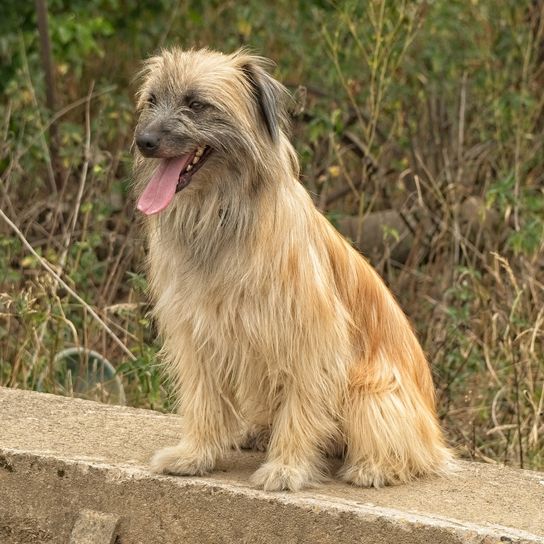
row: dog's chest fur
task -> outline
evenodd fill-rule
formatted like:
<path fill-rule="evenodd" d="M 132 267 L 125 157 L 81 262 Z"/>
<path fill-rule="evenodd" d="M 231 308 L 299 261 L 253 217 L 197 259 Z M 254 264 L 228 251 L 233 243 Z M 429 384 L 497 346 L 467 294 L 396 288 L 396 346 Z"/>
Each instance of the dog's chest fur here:
<path fill-rule="evenodd" d="M 298 371 L 305 372 L 305 364 L 298 353 L 330 352 L 329 361 L 347 359 L 337 346 L 349 348 L 347 314 L 341 302 L 330 289 L 330 272 L 324 264 L 325 247 L 320 247 L 305 224 L 307 211 L 306 195 L 294 184 L 288 196 L 280 194 L 263 204 L 268 207 L 277 206 L 278 215 L 271 224 L 261 224 L 256 205 L 237 207 L 235 202 L 227 208 L 217 199 L 211 199 L 199 217 L 191 207 L 179 211 L 180 216 L 167 218 L 178 226 L 178 239 L 166 234 L 177 231 L 169 224 L 156 222 L 150 225 L 150 287 L 155 303 L 154 310 L 165 345 L 165 353 L 177 354 L 172 369 L 193 363 L 194 353 L 203 365 L 208 365 L 218 384 L 233 387 L 237 396 L 243 399 L 259 394 L 266 397 L 290 375 Z M 317 333 L 325 329 L 330 329 L 330 347 Z M 297 210 L 297 221 L 286 221 L 281 214 L 293 214 Z M 281 364 L 289 361 L 297 361 L 298 370 Z M 263 231 L 267 231 L 267 244 L 261 243 Z M 306 291 L 309 283 L 313 291 Z"/>

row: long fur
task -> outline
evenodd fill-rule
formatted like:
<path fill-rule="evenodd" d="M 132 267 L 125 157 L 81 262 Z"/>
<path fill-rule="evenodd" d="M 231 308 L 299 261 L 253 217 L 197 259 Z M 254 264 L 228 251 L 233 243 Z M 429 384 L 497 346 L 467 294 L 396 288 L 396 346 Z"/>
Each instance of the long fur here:
<path fill-rule="evenodd" d="M 162 354 L 178 391 L 183 424 L 181 443 L 157 452 L 151 462 L 154 471 L 186 475 L 203 474 L 213 469 L 218 458 L 242 443 L 258 443 L 262 450 L 270 433 L 266 461 L 253 476 L 253 484 L 268 490 L 296 490 L 322 480 L 325 470 L 324 458 L 328 452 L 341 452 L 344 462 L 340 477 L 355 485 L 376 487 L 410 480 L 418 476 L 444 472 L 451 458 L 436 417 L 434 388 L 427 361 L 406 317 L 376 272 L 334 229 L 316 209 L 298 179 L 298 160 L 286 134 L 285 89 L 265 72 L 265 61 L 241 51 L 228 56 L 206 50 L 188 51 L 172 49 L 150 60 L 144 69 L 139 99 L 140 118 L 138 131 L 159 120 L 182 139 L 167 141 L 171 154 L 188 139 L 209 144 L 215 151 L 187 188 L 175 196 L 168 209 L 146 220 L 149 249 L 149 280 L 155 315 L 163 342 Z M 181 96 L 195 90 L 211 104 L 211 113 L 176 124 Z M 138 196 L 156 168 L 158 162 L 135 153 L 136 192 Z M 162 104 L 148 111 L 145 100 L 148 93 L 156 93 Z"/>

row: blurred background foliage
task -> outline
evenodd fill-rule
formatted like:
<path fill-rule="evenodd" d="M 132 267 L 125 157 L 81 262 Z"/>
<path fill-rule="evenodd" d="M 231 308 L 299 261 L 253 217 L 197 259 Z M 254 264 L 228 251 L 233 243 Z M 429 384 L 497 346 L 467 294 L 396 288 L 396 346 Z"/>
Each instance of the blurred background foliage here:
<path fill-rule="evenodd" d="M 145 294 L 145 246 L 130 193 L 134 79 L 143 59 L 166 45 L 207 46 L 229 52 L 243 45 L 276 61 L 275 73 L 298 97 L 293 113 L 293 138 L 302 163 L 302 179 L 319 209 L 371 259 L 413 321 L 434 369 L 441 418 L 451 441 L 465 457 L 544 470 L 544 163 L 543 159 L 544 127 L 544 3 L 540 0 L 393 0 L 200 1 L 49 0 L 48 7 L 55 112 L 50 110 L 35 7 L 33 2 L 3 0 L 0 10 L 0 209 L 15 225 L 0 220 L 0 385 L 72 394 L 71 380 L 59 379 L 56 354 L 71 346 L 93 349 L 114 364 L 129 404 L 168 411 L 174 402 L 160 371 L 157 342 Z M 98 386 L 88 396 L 109 402 L 108 388 Z"/>

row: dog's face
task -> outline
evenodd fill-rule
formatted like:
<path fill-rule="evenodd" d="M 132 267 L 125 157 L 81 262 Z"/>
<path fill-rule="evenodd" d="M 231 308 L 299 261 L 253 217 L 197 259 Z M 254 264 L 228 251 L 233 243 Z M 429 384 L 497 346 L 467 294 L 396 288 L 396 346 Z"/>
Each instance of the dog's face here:
<path fill-rule="evenodd" d="M 143 84 L 138 94 L 139 118 L 135 133 L 135 143 L 144 159 L 155 159 L 156 168 L 138 202 L 138 208 L 146 214 L 156 213 L 168 206 L 176 194 L 190 184 L 198 185 L 199 181 L 221 173 L 221 169 L 239 170 L 241 161 L 245 164 L 259 162 L 266 152 L 273 153 L 284 121 L 283 106 L 284 88 L 265 72 L 262 59 L 239 52 L 229 56 L 205 50 L 184 52 L 174 48 L 148 60 L 143 71 Z"/>

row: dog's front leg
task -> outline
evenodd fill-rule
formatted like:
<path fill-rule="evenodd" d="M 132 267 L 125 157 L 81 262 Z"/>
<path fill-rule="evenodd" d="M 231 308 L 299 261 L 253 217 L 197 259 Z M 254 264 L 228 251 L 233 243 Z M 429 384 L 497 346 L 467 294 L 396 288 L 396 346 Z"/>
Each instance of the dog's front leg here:
<path fill-rule="evenodd" d="M 154 472 L 181 475 L 204 475 L 214 468 L 217 458 L 229 450 L 239 432 L 239 418 L 231 399 L 231 395 L 220 386 L 213 371 L 213 365 L 209 361 L 195 360 L 176 365 L 179 376 L 181 396 L 180 401 L 180 412 L 183 418 L 183 437 L 178 445 L 158 450 L 151 459 L 151 467 Z"/>
<path fill-rule="evenodd" d="M 322 398 L 318 389 L 298 384 L 284 387 L 281 401 L 273 423 L 268 451 L 267 460 L 252 476 L 252 484 L 270 491 L 289 490 L 296 491 L 323 480 L 323 447 L 335 433 L 335 425 L 326 401 Z"/>

